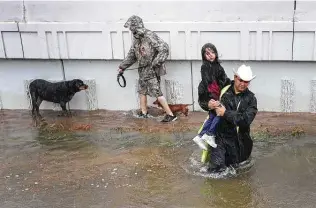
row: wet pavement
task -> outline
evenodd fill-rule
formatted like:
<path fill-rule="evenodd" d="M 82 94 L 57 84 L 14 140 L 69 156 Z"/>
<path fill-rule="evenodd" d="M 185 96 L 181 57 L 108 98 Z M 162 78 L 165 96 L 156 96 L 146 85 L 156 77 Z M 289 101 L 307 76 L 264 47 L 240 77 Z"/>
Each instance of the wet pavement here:
<path fill-rule="evenodd" d="M 158 123 L 160 118 L 142 119 L 135 119 L 130 112 L 99 111 L 89 112 L 78 111 L 72 118 L 57 117 L 58 112 L 46 111 L 41 111 L 47 123 L 39 127 L 34 126 L 29 111 L 11 111 L 5 110 L 0 112 L 0 208 L 40 208 L 57 207 L 64 208 L 143 207 L 182 207 L 195 207 L 199 208 L 210 207 L 224 208 L 229 207 L 301 207 L 314 207 L 314 200 L 316 193 L 316 180 L 313 176 L 316 169 L 316 146 L 315 137 L 311 134 L 296 138 L 283 137 L 264 139 L 257 138 L 254 146 L 253 157 L 254 165 L 249 171 L 231 178 L 223 179 L 214 179 L 206 178 L 196 174 L 201 169 L 198 164 L 200 152 L 195 144 L 191 140 L 205 117 L 205 113 L 192 113 L 187 117 L 180 116 L 179 121 L 167 124 Z M 256 126 L 263 125 L 257 121 Z"/>

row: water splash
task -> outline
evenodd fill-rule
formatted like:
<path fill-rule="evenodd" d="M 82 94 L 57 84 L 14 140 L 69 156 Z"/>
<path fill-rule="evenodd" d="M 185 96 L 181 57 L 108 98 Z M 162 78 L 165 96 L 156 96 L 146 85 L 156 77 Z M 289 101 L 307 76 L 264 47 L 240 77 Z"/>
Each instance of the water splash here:
<path fill-rule="evenodd" d="M 240 165 L 236 168 L 232 167 L 233 166 L 228 167 L 223 171 L 219 173 L 212 173 L 208 172 L 208 165 L 210 164 L 203 164 L 203 163 L 199 161 L 200 155 L 200 151 L 196 151 L 192 153 L 192 154 L 189 158 L 187 164 L 183 165 L 182 166 L 183 169 L 189 174 L 206 178 L 219 179 L 223 179 L 228 178 L 235 177 L 243 173 L 245 173 L 249 171 L 254 164 L 254 160 L 252 158 L 239 164 Z"/>
<path fill-rule="evenodd" d="M 163 116 L 153 116 L 149 114 L 148 113 L 148 118 L 153 118 L 157 120 L 159 120 L 163 119 Z M 132 116 L 136 118 L 140 118 L 138 114 L 138 110 L 132 110 L 131 113 L 132 111 Z"/>

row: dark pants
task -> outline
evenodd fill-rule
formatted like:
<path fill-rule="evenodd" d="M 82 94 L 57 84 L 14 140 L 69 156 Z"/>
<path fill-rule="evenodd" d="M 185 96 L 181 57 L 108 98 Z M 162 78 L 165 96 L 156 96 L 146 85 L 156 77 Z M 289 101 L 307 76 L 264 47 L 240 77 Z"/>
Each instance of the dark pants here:
<path fill-rule="evenodd" d="M 220 119 L 220 117 L 216 116 L 215 113 L 214 113 L 210 111 L 209 113 L 209 117 L 207 121 L 204 124 L 202 130 L 199 134 L 200 137 L 204 135 L 206 133 L 208 135 L 215 135 L 216 127 L 216 126 L 218 123 Z"/>
<path fill-rule="evenodd" d="M 240 140 L 238 137 L 227 138 L 229 137 L 223 138 L 219 138 L 216 140 L 217 146 L 217 148 L 212 148 L 211 151 L 211 159 L 212 167 L 220 167 L 232 165 L 240 163 L 246 160 L 250 157 L 252 150 L 253 146 L 253 142 L 249 135 L 244 134 L 240 134 L 241 138 Z"/>
<path fill-rule="evenodd" d="M 218 139 L 216 143 L 217 143 L 217 148 L 212 148 L 211 153 L 211 162 L 213 167 L 221 167 L 228 166 L 233 164 L 237 164 L 239 161 L 239 147 L 238 142 L 236 138 L 226 138 L 224 139 Z"/>

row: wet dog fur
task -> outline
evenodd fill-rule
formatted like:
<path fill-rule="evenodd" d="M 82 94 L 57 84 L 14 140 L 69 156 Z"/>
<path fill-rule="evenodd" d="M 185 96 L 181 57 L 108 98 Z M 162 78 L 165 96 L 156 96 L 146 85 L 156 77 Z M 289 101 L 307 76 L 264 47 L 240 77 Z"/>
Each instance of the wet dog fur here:
<path fill-rule="evenodd" d="M 194 104 L 168 104 L 171 111 L 175 114 L 179 112 L 185 115 L 186 116 L 188 116 L 188 110 L 189 112 L 188 106 L 193 105 Z M 158 100 L 158 99 L 154 101 L 153 104 L 157 105 L 162 108 L 162 106 Z"/>
<path fill-rule="evenodd" d="M 62 115 L 70 115 L 70 111 L 67 112 L 66 105 L 73 97 L 76 93 L 82 90 L 85 90 L 89 87 L 83 81 L 79 79 L 75 79 L 68 81 L 63 81 L 54 83 L 41 79 L 36 79 L 31 82 L 29 86 L 29 90 L 31 98 L 32 106 L 32 114 L 33 118 L 37 117 L 42 118 L 39 112 L 39 108 L 43 100 L 50 102 L 57 103 L 61 105 L 62 111 Z"/>

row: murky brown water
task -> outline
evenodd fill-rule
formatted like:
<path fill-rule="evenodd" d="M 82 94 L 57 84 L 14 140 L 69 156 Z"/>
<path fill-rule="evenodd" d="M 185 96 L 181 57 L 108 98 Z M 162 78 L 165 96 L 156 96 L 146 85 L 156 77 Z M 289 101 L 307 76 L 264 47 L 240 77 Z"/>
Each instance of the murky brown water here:
<path fill-rule="evenodd" d="M 91 113 L 79 112 L 72 119 L 57 118 L 57 112 L 47 112 L 43 114 L 48 123 L 46 127 L 38 128 L 34 127 L 28 111 L 2 111 L 0 117 L 0 207 L 8 208 L 19 207 L 23 208 L 70 207 L 94 208 L 113 207 L 202 207 L 238 207 L 242 208 L 253 207 L 314 207 L 314 200 L 316 193 L 316 180 L 313 176 L 316 169 L 316 143 L 314 137 L 309 137 L 297 139 L 273 140 L 262 142 L 256 142 L 253 156 L 255 163 L 250 171 L 233 178 L 225 179 L 209 179 L 194 175 L 192 169 L 185 169 L 191 166 L 192 159 L 198 160 L 199 150 L 190 139 L 194 136 L 198 125 L 203 121 L 198 113 L 190 115 L 191 119 L 181 117 L 179 122 L 168 124 L 159 124 L 155 118 L 147 120 L 135 119 L 130 115 L 123 112 L 95 112 Z M 92 128 L 88 131 L 72 130 L 74 125 L 90 124 Z"/>

